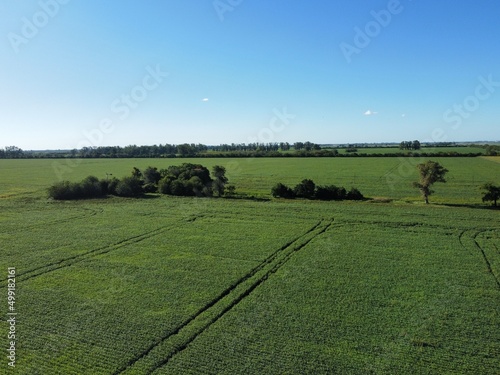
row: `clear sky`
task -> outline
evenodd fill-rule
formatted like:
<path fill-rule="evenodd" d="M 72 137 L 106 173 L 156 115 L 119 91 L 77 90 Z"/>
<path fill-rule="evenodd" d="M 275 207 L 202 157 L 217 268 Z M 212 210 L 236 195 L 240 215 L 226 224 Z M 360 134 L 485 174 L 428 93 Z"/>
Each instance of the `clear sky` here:
<path fill-rule="evenodd" d="M 24 149 L 69 149 L 89 146 L 200 143 L 204 144 L 295 141 L 323 143 L 395 142 L 403 140 L 439 141 L 500 140 L 500 108 L 500 3 L 496 0 L 399 0 L 115 0 L 68 0 L 14 1 L 0 1 L 0 147 L 15 145 Z"/>

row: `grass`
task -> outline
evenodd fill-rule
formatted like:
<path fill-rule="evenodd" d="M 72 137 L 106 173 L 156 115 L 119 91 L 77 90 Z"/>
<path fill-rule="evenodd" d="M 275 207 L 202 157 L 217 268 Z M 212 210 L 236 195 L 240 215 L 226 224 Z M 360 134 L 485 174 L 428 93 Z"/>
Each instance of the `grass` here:
<path fill-rule="evenodd" d="M 269 201 L 181 198 L 154 195 L 147 199 L 114 198 L 73 202 L 55 202 L 45 199 L 45 187 L 57 179 L 48 160 L 0 161 L 0 270 L 16 266 L 18 327 L 16 374 L 279 374 L 371 374 L 497 374 L 500 362 L 499 304 L 500 300 L 500 228 L 497 210 L 484 209 L 476 186 L 499 175 L 500 164 L 491 158 L 444 158 L 437 160 L 450 170 L 449 183 L 438 186 L 429 206 L 423 205 L 415 190 L 407 186 L 417 177 L 413 166 L 405 173 L 406 159 L 341 159 L 194 159 L 209 167 L 218 164 L 229 166 L 229 177 L 241 193 L 269 198 L 269 189 L 276 180 L 291 184 L 310 177 L 320 184 L 356 185 L 366 196 L 387 198 L 365 202 Z M 128 174 L 133 167 L 166 166 L 187 160 L 135 160 L 85 160 L 64 177 L 76 181 L 92 173 L 102 178 L 107 172 L 119 177 Z M 6 276 L 0 278 L 0 290 L 6 291 Z M 7 332 L 7 323 L 1 320 L 0 331 Z M 6 297 L 0 311 L 7 309 Z"/>
<path fill-rule="evenodd" d="M 419 150 L 402 150 L 397 147 L 389 147 L 381 148 L 383 147 L 366 148 L 362 147 L 357 149 L 357 154 L 376 154 L 413 153 L 425 153 L 429 154 L 446 153 L 454 153 L 465 154 L 474 153 L 485 154 L 485 148 L 478 146 L 468 146 L 466 147 L 424 147 Z M 345 148 L 339 148 L 338 150 L 340 154 L 352 154 L 347 152 Z"/>
<path fill-rule="evenodd" d="M 162 168 L 187 162 L 200 163 L 211 169 L 213 165 L 222 165 L 226 167 L 230 182 L 234 184 L 240 193 L 268 198 L 272 187 L 277 181 L 293 186 L 305 178 L 310 178 L 320 185 L 335 184 L 349 188 L 354 185 L 367 197 L 380 197 L 413 202 L 419 202 L 420 198 L 417 190 L 412 187 L 412 182 L 418 180 L 416 165 L 429 158 L 294 158 L 287 159 L 273 158 L 223 159 L 114 159 L 109 160 L 91 159 L 68 162 L 78 164 L 74 167 L 69 167 L 66 160 L 0 160 L 0 197 L 30 196 L 32 192 L 38 197 L 44 197 L 47 186 L 61 179 L 79 181 L 91 174 L 99 178 L 106 178 L 106 172 L 120 178 L 130 174 L 133 166 L 143 169 L 150 165 Z M 442 203 L 459 204 L 476 204 L 481 203 L 480 185 L 491 181 L 499 184 L 500 164 L 492 162 L 500 157 L 460 158 L 433 158 L 451 171 L 447 174 L 448 183 L 434 185 L 436 192 L 431 201 Z"/>

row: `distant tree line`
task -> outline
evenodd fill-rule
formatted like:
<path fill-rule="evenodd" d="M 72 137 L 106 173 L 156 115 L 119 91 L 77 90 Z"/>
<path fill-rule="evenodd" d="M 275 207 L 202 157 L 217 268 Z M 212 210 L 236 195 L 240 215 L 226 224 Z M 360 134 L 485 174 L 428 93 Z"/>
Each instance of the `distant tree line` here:
<path fill-rule="evenodd" d="M 417 140 L 413 140 L 415 141 L 402 141 L 399 146 L 400 149 L 403 150 L 420 150 L 421 148 L 421 143 Z"/>
<path fill-rule="evenodd" d="M 444 151 L 430 153 L 422 152 L 422 146 L 419 141 L 402 141 L 400 145 L 401 152 L 373 153 L 366 153 L 358 151 L 369 146 L 362 144 L 353 144 L 338 146 L 347 153 L 341 153 L 336 149 L 329 147 L 324 147 L 311 142 L 296 142 L 292 144 L 285 142 L 275 143 L 223 144 L 216 146 L 211 146 L 200 144 L 170 144 L 146 146 L 129 145 L 124 147 L 116 146 L 84 147 L 80 149 L 43 151 L 23 151 L 20 147 L 10 146 L 0 149 L 0 159 L 35 158 L 188 158 L 205 158 L 228 157 L 242 158 L 257 157 L 410 157 L 415 155 L 411 152 L 418 150 L 418 155 L 424 157 L 473 157 L 483 155 L 483 153 L 472 152 L 466 153 L 454 151 Z M 500 155 L 500 145 L 484 145 L 486 155 Z M 457 147 L 456 143 L 443 143 L 426 144 L 427 147 Z M 375 148 L 395 148 L 384 146 L 376 147 L 369 145 Z"/>
<path fill-rule="evenodd" d="M 277 183 L 271 190 L 272 197 L 290 199 L 299 198 L 323 200 L 329 201 L 334 200 L 362 200 L 365 198 L 360 191 L 353 187 L 348 191 L 343 187 L 338 187 L 334 185 L 318 186 L 310 179 L 304 179 L 292 189 L 283 183 Z"/>
<path fill-rule="evenodd" d="M 500 145 L 486 145 L 486 155 L 489 156 L 500 156 Z"/>
<path fill-rule="evenodd" d="M 0 149 L 0 159 L 11 159 L 24 158 L 25 155 L 23 150 L 21 148 L 14 146 L 8 146 L 4 148 L 6 149 Z"/>
<path fill-rule="evenodd" d="M 119 179 L 115 177 L 111 179 L 99 179 L 94 176 L 88 176 L 80 182 L 71 182 L 67 181 L 57 182 L 48 188 L 48 197 L 58 200 L 68 200 L 100 198 L 110 195 L 125 197 L 139 197 L 146 193 L 159 193 L 178 196 L 218 197 L 235 195 L 235 187 L 227 184 L 226 169 L 222 166 L 213 166 L 212 176 L 207 168 L 199 164 L 185 163 L 179 166 L 171 166 L 166 169 L 159 170 L 155 167 L 149 167 L 141 171 L 134 167 L 130 176 Z"/>

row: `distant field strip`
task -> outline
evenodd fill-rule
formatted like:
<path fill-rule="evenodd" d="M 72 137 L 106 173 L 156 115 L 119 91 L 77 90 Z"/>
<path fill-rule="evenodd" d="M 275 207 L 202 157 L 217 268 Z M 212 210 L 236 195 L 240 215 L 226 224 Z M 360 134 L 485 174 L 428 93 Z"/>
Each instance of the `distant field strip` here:
<path fill-rule="evenodd" d="M 131 360 L 114 374 L 122 374 L 149 373 L 167 364 L 171 358 L 182 351 L 201 334 L 250 294 L 272 274 L 276 272 L 297 252 L 303 248 L 315 238 L 327 231 L 333 224 L 333 220 L 322 220 L 300 236 L 287 243 L 270 255 L 248 273 L 238 280 L 173 331 L 152 345 L 137 357 Z"/>
<path fill-rule="evenodd" d="M 483 158 L 483 159 L 497 163 L 500 163 L 500 156 L 484 156 L 480 157 Z"/>

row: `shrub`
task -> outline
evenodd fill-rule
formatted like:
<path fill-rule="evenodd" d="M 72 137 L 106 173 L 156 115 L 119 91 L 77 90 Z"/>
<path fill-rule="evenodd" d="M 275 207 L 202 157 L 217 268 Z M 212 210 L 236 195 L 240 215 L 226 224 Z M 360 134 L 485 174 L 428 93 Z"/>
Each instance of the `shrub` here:
<path fill-rule="evenodd" d="M 85 199 L 98 198 L 106 195 L 106 191 L 102 189 L 103 183 L 93 176 L 87 176 L 85 179 L 78 183 L 66 181 L 59 182 L 54 184 L 48 188 L 48 197 L 58 200 L 70 200 Z"/>
<path fill-rule="evenodd" d="M 334 200 L 361 200 L 365 198 L 357 188 L 352 188 L 348 193 L 344 187 L 338 187 L 334 185 L 324 186 L 316 186 L 313 180 L 305 179 L 292 190 L 287 186 L 281 183 L 277 183 L 272 189 L 271 192 L 273 197 L 290 198 L 300 197 L 302 198 L 323 200 L 327 201 Z"/>
<path fill-rule="evenodd" d="M 158 191 L 162 194 L 171 194 L 171 186 L 170 188 L 171 182 L 174 180 L 170 177 L 163 177 L 159 182 L 158 187 Z"/>
<path fill-rule="evenodd" d="M 314 197 L 316 187 L 314 182 L 312 180 L 308 179 L 304 179 L 301 183 L 295 186 L 294 191 L 295 196 L 297 197 L 310 199 Z"/>
<path fill-rule="evenodd" d="M 80 191 L 81 197 L 79 198 L 94 198 L 103 196 L 101 185 L 97 177 L 93 176 L 87 176 L 80 184 Z"/>
<path fill-rule="evenodd" d="M 321 200 L 342 200 L 346 198 L 346 193 L 347 195 L 345 188 L 341 187 L 338 187 L 334 185 L 329 185 L 331 186 L 320 186 L 316 189 L 315 198 Z"/>
<path fill-rule="evenodd" d="M 48 188 L 48 194 L 49 198 L 52 198 L 58 200 L 67 200 L 78 199 L 79 191 L 79 187 L 77 183 L 72 183 L 68 181 L 62 181 L 54 184 Z"/>
<path fill-rule="evenodd" d="M 170 183 L 170 194 L 177 196 L 180 196 L 187 195 L 186 192 L 187 190 L 184 184 L 181 180 L 175 180 Z"/>
<path fill-rule="evenodd" d="M 353 187 L 347 194 L 345 199 L 350 200 L 363 200 L 364 198 L 364 197 L 361 192 L 357 189 Z"/>
<path fill-rule="evenodd" d="M 161 175 L 157 168 L 149 166 L 143 172 L 142 170 L 142 175 L 144 179 L 144 183 L 147 185 L 149 184 L 156 185 L 160 181 Z"/>
<path fill-rule="evenodd" d="M 128 177 L 125 177 L 119 181 L 116 187 L 116 195 L 123 197 L 137 197 L 143 194 L 142 181 L 137 177 L 132 176 Z"/>
<path fill-rule="evenodd" d="M 193 176 L 185 185 L 187 189 L 186 190 L 186 194 L 189 195 L 201 196 L 204 195 L 203 192 L 204 185 L 203 182 L 200 177 L 196 176 Z"/>
<path fill-rule="evenodd" d="M 107 181 L 105 181 L 107 186 L 106 194 L 116 195 L 116 188 L 120 180 L 118 178 L 114 177 L 111 180 Z"/>
<path fill-rule="evenodd" d="M 291 199 L 295 198 L 295 195 L 293 190 L 287 186 L 281 183 L 277 183 L 272 189 L 271 192 L 273 196 L 274 197 L 279 198 L 277 197 Z"/>
<path fill-rule="evenodd" d="M 167 194 L 179 196 L 213 196 L 213 189 L 212 185 L 213 181 L 207 168 L 198 164 L 185 163 L 179 166 L 171 166 L 166 169 L 163 169 L 159 172 L 162 178 L 159 182 L 158 191 L 163 194 Z M 224 171 L 226 170 L 223 167 L 219 167 Z M 220 176 L 217 178 L 222 181 Z M 219 192 L 221 189 L 219 185 Z"/>

